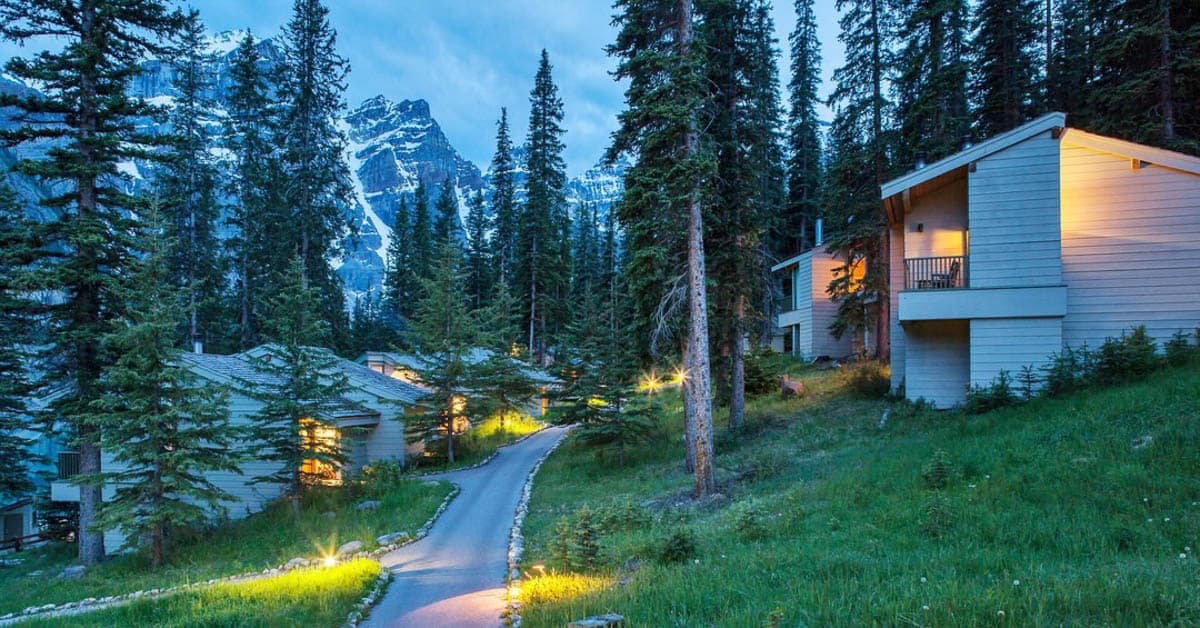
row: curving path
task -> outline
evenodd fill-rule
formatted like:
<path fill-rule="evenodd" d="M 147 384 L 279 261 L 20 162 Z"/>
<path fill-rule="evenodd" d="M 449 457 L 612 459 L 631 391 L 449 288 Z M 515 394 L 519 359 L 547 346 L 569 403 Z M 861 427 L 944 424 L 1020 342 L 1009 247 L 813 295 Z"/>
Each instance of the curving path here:
<path fill-rule="evenodd" d="M 505 605 L 508 538 L 524 482 L 539 458 L 565 435 L 566 428 L 552 426 L 516 444 L 501 449 L 491 462 L 479 468 L 444 473 L 432 477 L 451 481 L 461 486 L 461 491 L 423 539 L 380 557 L 381 564 L 394 573 L 385 595 L 362 624 L 366 626 L 441 627 L 497 627 Z"/>

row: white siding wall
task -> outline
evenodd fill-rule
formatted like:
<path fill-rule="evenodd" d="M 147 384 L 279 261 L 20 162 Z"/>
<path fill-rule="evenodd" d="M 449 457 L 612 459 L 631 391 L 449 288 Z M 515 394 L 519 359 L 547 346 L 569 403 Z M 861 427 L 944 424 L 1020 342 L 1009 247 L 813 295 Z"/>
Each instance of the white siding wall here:
<path fill-rule="evenodd" d="M 904 327 L 906 342 L 905 358 L 906 384 L 906 397 L 912 400 L 923 398 L 940 408 L 949 408 L 964 401 L 969 382 L 970 356 L 969 327 L 968 320 L 953 321 L 929 321 L 908 323 Z"/>
<path fill-rule="evenodd" d="M 366 451 L 367 457 L 370 461 L 391 460 L 404 464 L 406 447 L 404 436 L 404 422 L 395 419 L 394 414 L 385 416 L 376 427 L 368 433 L 366 441 Z"/>
<path fill-rule="evenodd" d="M 1059 168 L 1059 143 L 1047 132 L 977 161 L 976 171 L 968 174 L 970 239 L 969 281 L 972 288 L 1062 285 L 1062 273 L 1059 212 L 1060 191 Z"/>
<path fill-rule="evenodd" d="M 1062 152 L 1062 242 L 1064 279 L 1068 286 L 1068 314 L 1064 322 L 1064 338 L 1071 347 L 1087 342 L 1091 347 L 1145 322 L 1148 332 L 1162 342 L 1177 330 L 1193 331 L 1200 322 L 1200 176 L 1152 165 L 1135 170 L 1127 158 L 1063 143 Z"/>
<path fill-rule="evenodd" d="M 809 292 L 811 306 L 809 320 L 809 349 L 803 354 L 810 358 L 825 356 L 837 358 L 848 356 L 853 353 L 853 339 L 850 334 L 844 335 L 842 339 L 835 339 L 828 329 L 836 318 L 837 306 L 830 298 L 828 291 L 829 284 L 834 277 L 833 272 L 844 263 L 819 247 L 810 257 Z"/>
<path fill-rule="evenodd" d="M 1062 349 L 1062 319 L 1057 317 L 1043 318 L 975 319 L 970 322 L 970 363 L 971 385 L 982 387 L 990 385 L 999 375 L 1003 369 L 1015 380 L 1023 367 L 1028 366 L 1038 369 L 1045 364 L 1050 355 Z"/>
<path fill-rule="evenodd" d="M 904 285 L 904 271 L 903 262 L 905 247 L 905 234 L 903 225 L 895 225 L 890 228 L 889 290 L 890 308 L 891 315 L 889 325 L 891 372 L 891 383 L 893 392 L 897 391 L 905 384 L 906 344 L 906 333 L 899 320 L 899 293 Z"/>
<path fill-rule="evenodd" d="M 813 286 L 812 274 L 813 268 L 813 250 L 801 255 L 798 262 L 793 268 L 793 296 L 795 311 L 791 322 L 795 327 L 794 343 L 793 351 L 808 360 L 814 357 L 813 352 L 813 302 L 812 298 Z"/>
<path fill-rule="evenodd" d="M 965 250 L 966 230 L 968 226 L 967 195 L 967 181 L 960 178 L 913 199 L 911 212 L 905 215 L 904 257 L 909 258 L 964 255 Z M 917 231 L 918 225 L 922 225 L 922 232 Z"/>

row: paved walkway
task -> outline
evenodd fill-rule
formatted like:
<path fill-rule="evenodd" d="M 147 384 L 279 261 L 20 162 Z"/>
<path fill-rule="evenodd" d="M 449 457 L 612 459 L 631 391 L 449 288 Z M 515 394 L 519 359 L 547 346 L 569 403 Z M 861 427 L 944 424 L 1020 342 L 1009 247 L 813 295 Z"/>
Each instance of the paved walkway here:
<path fill-rule="evenodd" d="M 566 434 L 565 428 L 550 427 L 515 445 L 503 448 L 491 462 L 479 468 L 442 474 L 433 477 L 452 481 L 461 487 L 461 491 L 423 539 L 379 558 L 384 567 L 392 570 L 394 577 L 386 593 L 364 622 L 363 626 L 444 627 L 497 627 L 505 605 L 505 584 L 508 538 L 524 482 L 536 461 Z"/>

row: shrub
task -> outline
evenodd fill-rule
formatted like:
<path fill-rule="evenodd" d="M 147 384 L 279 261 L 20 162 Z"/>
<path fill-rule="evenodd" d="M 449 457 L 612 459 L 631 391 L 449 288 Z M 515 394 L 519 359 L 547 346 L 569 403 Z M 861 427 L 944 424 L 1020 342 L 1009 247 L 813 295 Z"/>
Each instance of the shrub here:
<path fill-rule="evenodd" d="M 930 460 L 926 465 L 922 475 L 926 488 L 933 490 L 940 490 L 946 488 L 949 482 L 951 476 L 952 468 L 947 452 L 941 449 L 936 449 Z"/>
<path fill-rule="evenodd" d="M 597 519 L 600 529 L 606 532 L 623 531 L 640 528 L 649 524 L 651 517 L 648 511 L 628 497 L 624 497 L 607 504 L 598 511 Z"/>
<path fill-rule="evenodd" d="M 594 514 L 585 503 L 576 513 L 575 521 L 572 527 L 570 540 L 567 550 L 567 562 L 572 570 L 579 572 L 590 571 L 598 565 L 600 558 L 599 531 L 594 520 Z"/>
<path fill-rule="evenodd" d="M 748 353 L 745 357 L 744 365 L 745 369 L 745 392 L 749 395 L 768 394 L 776 389 L 778 379 L 782 373 L 782 367 L 780 357 L 768 348 L 759 351 Z"/>
<path fill-rule="evenodd" d="M 776 449 L 761 449 L 749 455 L 744 465 L 744 476 L 751 481 L 759 481 L 778 476 L 790 466 L 792 458 L 784 452 Z"/>
<path fill-rule="evenodd" d="M 942 491 L 934 491 L 927 500 L 924 511 L 924 519 L 922 523 L 922 530 L 932 538 L 942 538 L 951 524 L 951 510 L 949 501 Z"/>
<path fill-rule="evenodd" d="M 655 543 L 653 549 L 654 558 L 661 563 L 680 563 L 692 558 L 697 554 L 698 546 L 695 534 L 690 528 L 682 527 L 674 530 L 671 534 Z"/>
<path fill-rule="evenodd" d="M 887 365 L 876 361 L 864 360 L 856 363 L 848 368 L 847 382 L 851 390 L 857 395 L 864 398 L 877 399 L 885 397 L 890 390 L 890 371 Z"/>
<path fill-rule="evenodd" d="M 1063 352 L 1052 355 L 1048 364 L 1043 367 L 1043 393 L 1048 396 L 1059 396 L 1073 391 L 1080 386 L 1081 380 L 1080 365 L 1076 351 L 1066 347 Z"/>
<path fill-rule="evenodd" d="M 554 531 L 548 547 L 549 553 L 555 563 L 565 567 L 569 565 L 569 555 L 571 542 L 573 535 L 573 527 L 570 518 L 566 517 L 560 517 L 556 522 L 554 526 Z"/>
<path fill-rule="evenodd" d="M 1094 373 L 1097 382 L 1101 384 L 1112 384 L 1145 377 L 1160 365 L 1160 359 L 1156 352 L 1156 343 L 1149 336 L 1144 325 L 1139 325 L 1129 333 L 1115 339 L 1111 338 L 1107 339 L 1096 353 Z"/>
<path fill-rule="evenodd" d="M 1018 389 L 1023 400 L 1028 401 L 1032 399 L 1040 382 L 1040 377 L 1031 365 L 1025 365 L 1017 376 Z"/>
<path fill-rule="evenodd" d="M 752 502 L 740 504 L 733 509 L 734 529 L 737 535 L 744 540 L 750 541 L 759 540 L 766 537 L 769 531 L 767 514 L 759 505 Z"/>
<path fill-rule="evenodd" d="M 1016 402 L 1017 398 L 1012 389 L 1012 380 L 1008 372 L 1002 370 L 990 386 L 982 387 L 973 387 L 968 394 L 964 407 L 964 411 L 969 414 L 979 414 L 1012 405 Z"/>
<path fill-rule="evenodd" d="M 1164 349 L 1167 363 L 1173 366 L 1180 366 L 1187 363 L 1190 359 L 1193 352 L 1188 335 L 1181 331 L 1177 331 L 1164 345 Z"/>

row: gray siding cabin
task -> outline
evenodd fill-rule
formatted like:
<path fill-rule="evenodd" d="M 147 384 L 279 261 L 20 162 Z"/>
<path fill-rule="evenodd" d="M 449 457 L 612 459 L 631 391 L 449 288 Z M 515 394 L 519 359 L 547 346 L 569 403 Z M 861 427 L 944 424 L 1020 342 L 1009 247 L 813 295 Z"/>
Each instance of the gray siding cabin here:
<path fill-rule="evenodd" d="M 852 354 L 857 350 L 851 333 L 836 339 L 828 329 L 836 318 L 837 306 L 828 295 L 828 286 L 834 277 L 835 269 L 845 266 L 841 253 L 830 253 L 819 245 L 815 248 L 785 260 L 772 267 L 772 272 L 780 276 L 783 300 L 771 343 L 772 350 L 813 360 L 819 358 L 842 358 Z M 863 268 L 856 270 L 860 275 Z"/>
<path fill-rule="evenodd" d="M 1177 331 L 1193 331 L 1200 320 L 1200 158 L 1067 128 L 1065 113 L 1051 113 L 882 185 L 881 197 L 890 225 L 892 384 L 910 399 L 922 398 L 944 408 L 963 402 L 971 386 L 989 386 L 1003 370 L 1015 374 L 1026 366 L 1038 368 L 1063 347 L 1096 346 L 1143 323 L 1160 344 Z"/>
<path fill-rule="evenodd" d="M 348 380 L 350 386 L 328 418 L 337 421 L 336 436 L 351 460 L 346 467 L 334 471 L 334 483 L 344 475 L 353 475 L 368 463 L 390 460 L 403 464 L 412 450 L 405 442 L 401 418 L 406 407 L 412 407 L 426 391 L 420 386 L 387 376 L 352 361 L 337 358 L 335 369 Z M 248 425 L 263 405 L 254 395 L 256 387 L 270 384 L 270 376 L 256 369 L 252 361 L 270 354 L 270 346 L 263 346 L 235 355 L 184 354 L 182 360 L 198 378 L 228 387 L 231 421 L 236 425 Z M 240 518 L 259 511 L 281 496 L 281 488 L 268 484 L 251 484 L 252 477 L 276 471 L 276 463 L 257 460 L 249 460 L 241 464 L 241 473 L 215 472 L 209 478 L 235 498 L 223 505 L 229 517 Z M 75 452 L 62 452 L 58 454 L 59 477 L 50 487 L 52 500 L 71 502 L 79 500 L 78 486 L 71 481 L 72 471 L 78 472 L 77 461 L 72 467 L 71 456 L 78 457 Z M 105 542 L 110 551 L 120 546 L 125 537 L 120 530 L 106 531 Z M 102 460 L 102 470 L 111 471 L 116 463 L 107 456 Z"/>

